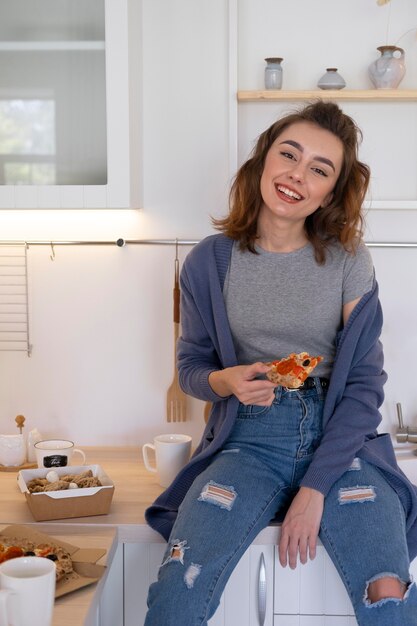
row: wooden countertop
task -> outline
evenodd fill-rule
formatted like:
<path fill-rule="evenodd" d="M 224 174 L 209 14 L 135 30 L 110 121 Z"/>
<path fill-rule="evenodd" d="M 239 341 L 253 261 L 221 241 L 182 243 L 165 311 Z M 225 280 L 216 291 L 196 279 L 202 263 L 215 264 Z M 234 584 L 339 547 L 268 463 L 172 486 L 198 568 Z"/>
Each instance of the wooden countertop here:
<path fill-rule="evenodd" d="M 106 577 L 107 571 L 97 583 L 70 593 L 55 600 L 52 626 L 79 626 L 89 623 L 93 623 L 93 616 L 99 602 L 100 596 Z M 106 554 L 97 563 L 110 565 L 117 547 L 117 529 L 113 527 L 97 529 L 86 527 L 75 527 L 71 525 L 37 523 L 36 530 L 42 532 L 79 547 L 106 548 Z"/>
<path fill-rule="evenodd" d="M 150 473 L 144 468 L 140 447 L 81 447 L 86 454 L 86 464 L 99 464 L 115 484 L 115 489 L 110 512 L 104 515 L 66 519 L 54 522 L 64 526 L 68 524 L 99 527 L 117 526 L 119 541 L 124 543 L 163 542 L 162 537 L 146 525 L 144 514 L 145 510 L 164 489 L 158 485 L 156 474 Z M 0 523 L 36 524 L 16 481 L 17 472 L 0 472 Z M 260 533 L 254 543 L 268 543 L 277 541 L 277 526 L 271 526 Z"/>
<path fill-rule="evenodd" d="M 86 455 L 86 464 L 99 464 L 115 484 L 115 490 L 111 506 L 110 513 L 103 515 L 59 520 L 59 524 L 93 525 L 102 527 L 115 526 L 119 527 L 119 539 L 124 542 L 135 541 L 161 540 L 160 536 L 147 527 L 144 518 L 144 511 L 163 489 L 158 485 L 156 476 L 145 469 L 139 447 L 82 447 Z M 17 472 L 0 472 L 0 522 L 5 524 L 14 523 L 24 524 L 35 523 L 23 495 L 18 487 L 16 479 Z"/>

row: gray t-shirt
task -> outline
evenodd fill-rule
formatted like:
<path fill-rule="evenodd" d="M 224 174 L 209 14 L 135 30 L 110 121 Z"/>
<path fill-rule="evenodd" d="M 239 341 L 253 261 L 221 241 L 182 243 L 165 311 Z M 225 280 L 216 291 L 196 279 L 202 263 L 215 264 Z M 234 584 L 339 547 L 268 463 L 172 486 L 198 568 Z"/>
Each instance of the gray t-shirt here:
<path fill-rule="evenodd" d="M 285 357 L 290 353 L 306 351 L 314 356 L 321 355 L 325 358 L 314 370 L 314 375 L 330 376 L 335 353 L 335 338 L 342 325 L 342 306 L 371 290 L 374 272 L 371 256 L 365 244 L 361 244 L 355 255 L 350 254 L 339 244 L 332 245 L 327 252 L 325 265 L 320 265 L 315 261 L 313 246 L 309 243 L 302 248 L 290 253 L 268 252 L 257 246 L 257 254 L 240 250 L 235 242 L 224 287 L 226 307 L 239 364 L 248 364 L 258 361 L 269 361 Z"/>

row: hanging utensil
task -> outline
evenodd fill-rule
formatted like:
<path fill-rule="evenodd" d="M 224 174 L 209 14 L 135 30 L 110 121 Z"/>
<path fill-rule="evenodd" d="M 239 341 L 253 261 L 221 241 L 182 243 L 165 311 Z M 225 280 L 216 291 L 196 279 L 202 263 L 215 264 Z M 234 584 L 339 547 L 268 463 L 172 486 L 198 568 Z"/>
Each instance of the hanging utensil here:
<path fill-rule="evenodd" d="M 207 401 L 204 406 L 204 420 L 207 425 L 210 415 L 212 406 L 212 403 L 208 401 Z"/>
<path fill-rule="evenodd" d="M 180 387 L 178 376 L 178 371 L 176 363 L 176 346 L 179 335 L 180 317 L 180 297 L 179 274 L 178 243 L 176 239 L 175 269 L 174 274 L 173 303 L 174 339 L 174 374 L 172 382 L 167 391 L 166 403 L 167 407 L 167 422 L 186 421 L 187 417 L 186 405 L 187 397 Z"/>

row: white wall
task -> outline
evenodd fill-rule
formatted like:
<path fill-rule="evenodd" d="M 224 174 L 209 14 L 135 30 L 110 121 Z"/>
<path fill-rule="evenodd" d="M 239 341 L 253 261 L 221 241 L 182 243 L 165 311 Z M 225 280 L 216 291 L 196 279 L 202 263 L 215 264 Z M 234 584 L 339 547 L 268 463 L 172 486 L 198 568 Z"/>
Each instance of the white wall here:
<path fill-rule="evenodd" d="M 226 0 L 144 0 L 139 36 L 143 37 L 142 128 L 144 209 L 137 211 L 0 211 L 0 240 L 103 240 L 155 238 L 201 238 L 212 231 L 209 216 L 224 214 L 232 171 L 234 141 L 238 138 L 237 160 L 244 159 L 258 133 L 281 111 L 277 104 L 241 104 L 236 111 L 234 75 L 241 89 L 262 88 L 264 56 L 284 56 L 284 88 L 313 88 L 326 67 L 337 66 L 351 88 L 368 88 L 366 67 L 377 55 L 375 48 L 385 42 L 387 7 L 377 7 L 376 0 L 322 0 L 317 4 L 306 0 L 238 0 L 238 50 L 229 56 L 229 8 Z M 173 373 L 172 291 L 175 252 L 172 246 L 129 246 L 122 247 L 55 247 L 55 261 L 51 261 L 49 247 L 31 247 L 28 252 L 32 357 L 19 353 L 0 353 L 0 431 L 13 433 L 15 414 L 24 413 L 29 428 L 36 425 L 44 435 L 72 437 L 78 444 L 141 444 L 158 432 L 179 430 L 192 434 L 196 443 L 203 427 L 202 402 L 189 400 L 189 420 L 181 425 L 165 423 L 165 394 Z M 415 170 L 417 132 L 414 122 L 417 104 L 352 103 L 343 108 L 357 116 L 366 136 L 362 152 L 375 168 L 378 180 L 373 181 L 372 198 L 393 200 L 392 211 L 369 211 L 367 238 L 377 240 L 417 240 L 417 211 L 396 211 L 395 200 L 417 198 Z M 373 250 L 386 318 L 384 337 L 389 375 L 383 427 L 392 430 L 395 425 L 395 402 L 402 401 L 405 420 L 417 426 L 417 393 L 411 369 L 417 346 L 414 326 L 417 310 L 413 270 L 417 257 L 417 250 Z M 417 22 L 417 6 L 413 0 L 392 0 L 391 23 L 395 38 Z M 401 87 L 417 86 L 416 44 L 413 34 L 401 40 L 407 54 L 407 74 Z M 402 373 L 404 362 L 410 367 L 404 378 Z M 188 248 L 180 248 L 181 261 Z"/>

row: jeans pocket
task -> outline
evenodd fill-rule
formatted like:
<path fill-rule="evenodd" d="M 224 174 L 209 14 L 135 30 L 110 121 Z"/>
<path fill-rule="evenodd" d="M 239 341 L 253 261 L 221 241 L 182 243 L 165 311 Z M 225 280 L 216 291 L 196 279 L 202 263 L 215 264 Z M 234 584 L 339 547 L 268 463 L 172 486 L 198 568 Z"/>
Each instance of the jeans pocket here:
<path fill-rule="evenodd" d="M 245 419 L 258 418 L 264 415 L 271 410 L 271 406 L 249 405 L 245 405 L 240 403 L 238 408 L 237 419 Z"/>

